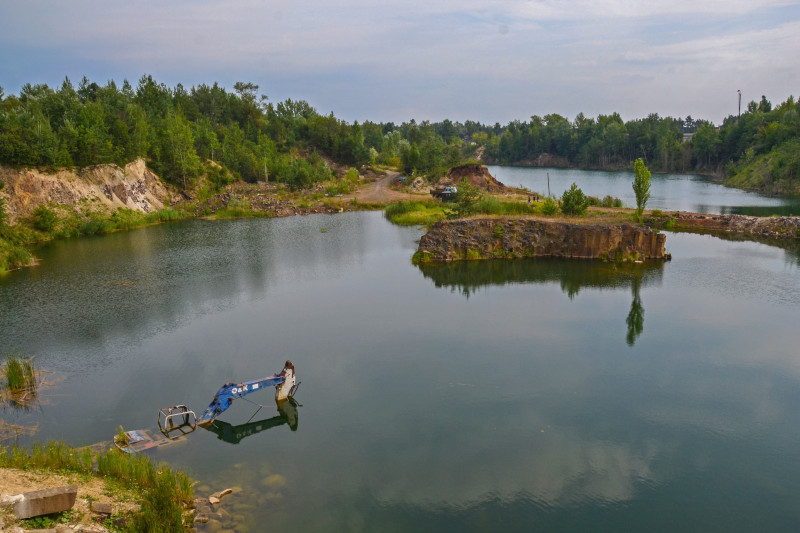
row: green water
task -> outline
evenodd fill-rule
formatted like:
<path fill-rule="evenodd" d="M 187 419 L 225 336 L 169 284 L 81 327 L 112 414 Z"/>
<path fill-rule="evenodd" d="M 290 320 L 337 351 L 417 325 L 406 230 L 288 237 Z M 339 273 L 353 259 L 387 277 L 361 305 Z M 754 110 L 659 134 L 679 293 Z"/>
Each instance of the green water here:
<path fill-rule="evenodd" d="M 243 490 L 223 500 L 223 527 L 243 531 L 719 531 L 795 531 L 800 525 L 800 332 L 800 263 L 797 252 L 763 244 L 687 234 L 667 234 L 671 262 L 651 266 L 535 260 L 461 263 L 420 269 L 409 262 L 421 232 L 392 226 L 378 213 L 348 213 L 268 220 L 190 221 L 97 237 L 50 243 L 37 252 L 43 264 L 0 278 L 0 354 L 16 349 L 61 379 L 30 412 L 5 409 L 0 416 L 11 423 L 39 423 L 38 438 L 60 438 L 77 445 L 110 439 L 119 424 L 129 429 L 153 428 L 159 408 L 182 402 L 202 411 L 220 384 L 273 374 L 290 358 L 301 382 L 295 426 L 277 411 L 269 391 L 248 396 L 264 408 L 240 400 L 221 417 L 220 435 L 199 429 L 179 443 L 152 453 L 200 480 L 200 495 L 234 486 Z"/>

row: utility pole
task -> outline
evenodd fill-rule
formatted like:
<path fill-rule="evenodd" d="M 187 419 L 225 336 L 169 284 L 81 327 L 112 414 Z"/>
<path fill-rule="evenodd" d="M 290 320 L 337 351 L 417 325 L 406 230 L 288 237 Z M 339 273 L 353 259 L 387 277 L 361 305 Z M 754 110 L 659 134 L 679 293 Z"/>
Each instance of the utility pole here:
<path fill-rule="evenodd" d="M 737 90 L 738 96 L 738 118 L 740 118 L 741 114 L 741 90 Z"/>

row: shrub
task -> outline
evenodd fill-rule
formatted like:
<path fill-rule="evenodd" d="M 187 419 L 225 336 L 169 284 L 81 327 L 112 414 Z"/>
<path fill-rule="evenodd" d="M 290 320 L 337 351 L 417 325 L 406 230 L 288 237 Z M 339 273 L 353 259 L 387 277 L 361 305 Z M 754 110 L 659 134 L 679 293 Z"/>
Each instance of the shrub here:
<path fill-rule="evenodd" d="M 50 209 L 43 205 L 41 205 L 33 212 L 33 224 L 34 228 L 42 232 L 50 233 L 54 230 L 58 221 L 57 215 Z"/>
<path fill-rule="evenodd" d="M 358 183 L 359 179 L 359 175 L 357 169 L 350 167 L 352 168 L 349 168 L 346 174 L 345 178 L 352 183 Z"/>
<path fill-rule="evenodd" d="M 457 184 L 456 203 L 455 210 L 450 214 L 451 218 L 461 218 L 475 213 L 475 207 L 482 195 L 480 190 L 474 186 L 465 178 Z"/>
<path fill-rule="evenodd" d="M 553 198 L 548 197 L 542 202 L 541 209 L 542 214 L 547 216 L 551 216 L 555 214 L 558 210 L 558 206 L 556 202 Z"/>
<path fill-rule="evenodd" d="M 32 256 L 28 250 L 21 246 L 12 245 L 4 250 L 0 249 L 0 270 L 5 269 L 12 269 L 22 267 L 30 264 L 32 260 Z"/>
<path fill-rule="evenodd" d="M 580 215 L 586 212 L 590 202 L 581 189 L 577 187 L 576 183 L 573 183 L 570 188 L 562 194 L 561 203 L 561 211 L 567 215 Z"/>

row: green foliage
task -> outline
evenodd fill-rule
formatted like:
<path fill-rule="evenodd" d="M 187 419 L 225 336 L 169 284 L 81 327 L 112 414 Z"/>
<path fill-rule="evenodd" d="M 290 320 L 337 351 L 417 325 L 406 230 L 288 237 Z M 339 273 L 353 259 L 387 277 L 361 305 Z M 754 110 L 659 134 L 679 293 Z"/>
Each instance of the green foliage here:
<path fill-rule="evenodd" d="M 769 153 L 758 156 L 732 167 L 733 175 L 723 181 L 726 185 L 751 189 L 757 189 L 770 194 L 783 194 L 800 195 L 800 139 L 796 138 L 787 141 L 774 148 Z"/>
<path fill-rule="evenodd" d="M 493 235 L 495 239 L 500 240 L 503 238 L 504 234 L 504 230 L 502 224 L 498 223 L 499 224 L 496 224 L 493 231 Z"/>
<path fill-rule="evenodd" d="M 611 208 L 622 208 L 624 203 L 618 198 L 614 197 L 607 195 L 601 199 L 593 196 L 587 196 L 590 206 L 595 206 Z"/>
<path fill-rule="evenodd" d="M 359 179 L 359 174 L 357 169 L 350 167 L 352 168 L 349 168 L 346 174 L 345 179 L 346 179 L 352 183 L 358 183 Z"/>
<path fill-rule="evenodd" d="M 28 470 L 48 470 L 63 473 L 71 472 L 84 474 L 92 472 L 92 451 L 88 448 L 77 450 L 61 442 L 50 442 L 44 445 L 35 442 L 30 449 L 24 448 L 14 444 L 12 448 L 0 447 L 0 466 Z"/>
<path fill-rule="evenodd" d="M 455 209 L 447 214 L 451 218 L 462 218 L 474 214 L 477 205 L 482 196 L 482 192 L 478 188 L 474 186 L 465 178 L 460 181 L 457 186 L 456 200 Z"/>
<path fill-rule="evenodd" d="M 570 188 L 563 193 L 561 199 L 561 211 L 566 215 L 581 215 L 585 213 L 589 205 L 589 201 L 581 189 L 577 187 L 576 183 L 573 183 Z"/>
<path fill-rule="evenodd" d="M 543 215 L 550 216 L 555 215 L 557 212 L 559 207 L 557 203 L 553 198 L 547 197 L 542 203 L 541 207 L 541 211 Z"/>
<path fill-rule="evenodd" d="M 34 228 L 42 232 L 50 233 L 55 229 L 58 219 L 57 214 L 43 204 L 34 211 L 32 220 Z"/>
<path fill-rule="evenodd" d="M 502 216 L 523 215 L 535 214 L 537 210 L 535 205 L 517 201 L 504 201 L 489 195 L 483 195 L 473 204 L 473 212 L 476 214 L 482 214 Z"/>
<path fill-rule="evenodd" d="M 184 474 L 173 470 L 164 465 L 155 466 L 146 455 L 125 454 L 114 448 L 96 456 L 97 474 L 142 494 L 141 511 L 132 517 L 130 530 L 138 532 L 184 532 L 183 510 L 193 499 L 192 481 Z M 61 442 L 51 442 L 44 445 L 35 443 L 30 450 L 15 445 L 11 448 L 0 447 L 0 466 L 29 470 L 45 470 L 64 473 L 94 474 L 91 448 L 75 449 Z"/>
<path fill-rule="evenodd" d="M 400 201 L 387 206 L 384 213 L 385 217 L 395 224 L 403 226 L 410 226 L 429 225 L 446 217 L 441 204 L 432 200 L 425 201 L 417 200 L 410 201 Z"/>
<path fill-rule="evenodd" d="M 23 521 L 23 525 L 24 529 L 51 529 L 60 524 L 68 524 L 72 522 L 75 517 L 75 512 L 71 510 L 34 517 Z"/>
<path fill-rule="evenodd" d="M 636 212 L 636 217 L 638 221 L 642 221 L 642 215 L 645 208 L 646 204 L 650 197 L 650 193 L 651 173 L 644 163 L 643 159 L 639 158 L 634 162 L 634 167 L 635 177 L 632 185 L 636 198 L 637 207 Z"/>
<path fill-rule="evenodd" d="M 20 391 L 26 389 L 35 389 L 36 385 L 35 372 L 32 359 L 28 358 L 24 358 L 15 354 L 8 354 L 3 371 L 5 378 L 4 388 L 12 392 Z"/>
<path fill-rule="evenodd" d="M 216 83 L 211 86 L 203 84 L 188 90 L 180 85 L 170 88 L 145 74 L 134 91 L 126 80 L 120 89 L 112 80 L 103 87 L 84 78 L 77 90 L 67 78 L 59 90 L 45 85 L 25 85 L 18 96 L 12 95 L 0 101 L 0 164 L 15 166 L 85 166 L 103 163 L 123 164 L 144 156 L 152 168 L 167 181 L 186 189 L 202 173 L 202 161 L 212 160 L 224 167 L 224 173 L 210 177 L 211 190 L 219 190 L 222 175 L 251 182 L 262 180 L 286 183 L 295 191 L 333 178 L 329 167 L 316 153 L 322 153 L 337 163 L 357 168 L 370 163 L 403 164 L 409 170 L 432 176 L 441 176 L 451 166 L 461 161 L 461 140 L 456 136 L 443 138 L 432 124 L 409 122 L 398 127 L 393 124 L 347 123 L 333 115 L 321 116 L 307 102 L 288 100 L 276 104 L 268 103 L 255 84 L 237 82 L 230 93 Z"/>

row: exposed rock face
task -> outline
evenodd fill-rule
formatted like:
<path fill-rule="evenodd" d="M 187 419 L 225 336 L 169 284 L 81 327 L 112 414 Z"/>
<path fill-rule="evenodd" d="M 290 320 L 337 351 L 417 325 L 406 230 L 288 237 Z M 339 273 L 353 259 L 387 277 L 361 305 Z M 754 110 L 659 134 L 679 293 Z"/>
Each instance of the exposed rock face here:
<path fill-rule="evenodd" d="M 77 172 L 63 170 L 50 174 L 34 169 L 18 169 L 0 168 L 0 180 L 6 183 L 3 193 L 8 200 L 8 212 L 12 223 L 18 218 L 31 215 L 40 205 L 53 204 L 76 206 L 83 201 L 89 201 L 112 210 L 121 207 L 147 212 L 163 208 L 170 195 L 163 183 L 146 165 L 142 158 L 128 164 L 124 169 L 112 164 L 97 165 L 85 168 Z"/>
<path fill-rule="evenodd" d="M 630 224 L 579 224 L 566 222 L 523 218 L 492 218 L 488 219 L 469 219 L 437 222 L 420 241 L 418 250 L 414 257 L 417 262 L 428 262 L 499 258 L 532 257 L 551 257 L 617 260 L 659 260 L 670 259 L 665 252 L 665 235 L 648 229 Z"/>
<path fill-rule="evenodd" d="M 494 178 L 485 166 L 478 164 L 466 164 L 461 166 L 453 167 L 446 176 L 439 181 L 440 186 L 447 184 L 457 185 L 462 179 L 466 179 L 474 186 L 480 189 L 495 193 L 498 192 L 504 192 L 509 188 Z"/>

